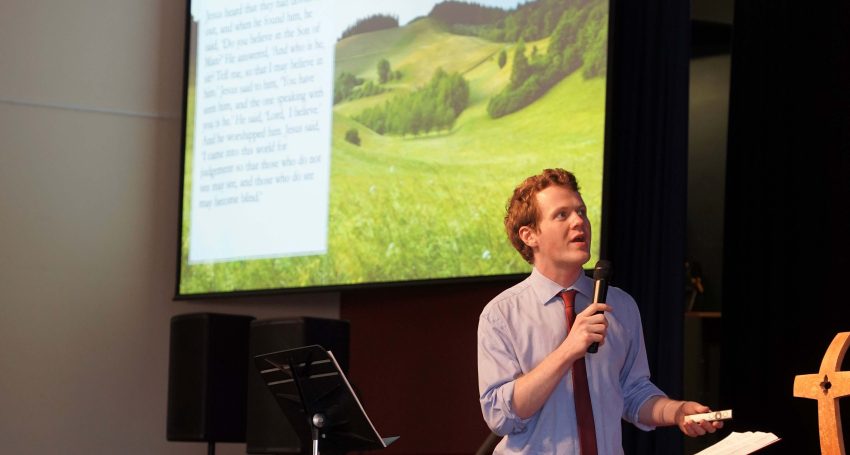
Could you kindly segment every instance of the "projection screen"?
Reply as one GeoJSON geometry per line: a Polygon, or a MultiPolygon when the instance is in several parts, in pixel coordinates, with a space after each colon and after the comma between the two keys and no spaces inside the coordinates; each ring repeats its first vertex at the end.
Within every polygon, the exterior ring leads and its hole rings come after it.
{"type": "Polygon", "coordinates": [[[183,297],[238,292],[307,289],[513,275],[531,270],[508,242],[502,222],[508,197],[521,179],[549,167],[563,167],[577,174],[593,229],[592,264],[598,256],[601,225],[608,31],[608,1],[531,1],[483,0],[473,3],[451,1],[193,0],[189,5],[180,242],[177,295],[183,297]]]}

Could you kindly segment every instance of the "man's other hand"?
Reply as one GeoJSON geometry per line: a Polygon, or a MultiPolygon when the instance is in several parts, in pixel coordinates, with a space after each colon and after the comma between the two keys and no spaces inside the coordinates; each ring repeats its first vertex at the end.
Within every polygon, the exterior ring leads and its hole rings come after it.
{"type": "Polygon", "coordinates": [[[707,433],[713,433],[724,426],[722,421],[713,421],[685,422],[685,416],[695,414],[711,412],[710,408],[699,403],[691,401],[684,401],[677,411],[675,419],[677,424],[682,432],[688,436],[693,437],[705,435],[707,433]]]}

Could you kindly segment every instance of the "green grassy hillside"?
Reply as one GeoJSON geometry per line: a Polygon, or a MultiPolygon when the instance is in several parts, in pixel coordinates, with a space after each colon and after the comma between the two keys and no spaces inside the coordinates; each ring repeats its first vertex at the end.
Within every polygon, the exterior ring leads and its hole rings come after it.
{"type": "MultiPolygon", "coordinates": [[[[470,104],[451,131],[407,138],[377,135],[350,118],[365,108],[388,99],[393,93],[342,104],[335,108],[333,149],[331,209],[332,219],[343,220],[331,227],[331,254],[337,257],[346,249],[357,248],[357,264],[349,264],[353,270],[376,270],[376,276],[348,277],[354,280],[379,278],[383,273],[401,273],[406,278],[416,278],[428,273],[446,276],[465,274],[511,273],[526,267],[517,253],[509,246],[501,225],[506,201],[513,187],[523,178],[546,167],[559,166],[574,170],[581,180],[587,205],[598,208],[591,215],[592,224],[599,226],[605,85],[604,79],[584,81],[578,71],[526,109],[494,121],[485,113],[488,100],[508,83],[511,69],[510,63],[500,70],[495,57],[505,45],[447,33],[426,19],[412,24],[409,30],[401,29],[358,36],[360,46],[368,40],[385,43],[389,34],[416,33],[415,37],[405,36],[406,46],[385,47],[385,54],[375,54],[358,60],[368,71],[360,77],[367,77],[381,57],[406,63],[406,77],[414,67],[419,82],[443,61],[443,67],[463,72],[471,88],[470,104]],[[350,128],[358,128],[363,143],[358,147],[343,141],[343,133],[350,128]],[[454,52],[454,48],[476,50],[470,53],[454,52]]],[[[526,48],[546,52],[547,40],[526,44],[526,48]]],[[[353,49],[344,39],[336,53],[341,58],[353,49]]],[[[514,47],[507,46],[510,56],[514,47]]]]}

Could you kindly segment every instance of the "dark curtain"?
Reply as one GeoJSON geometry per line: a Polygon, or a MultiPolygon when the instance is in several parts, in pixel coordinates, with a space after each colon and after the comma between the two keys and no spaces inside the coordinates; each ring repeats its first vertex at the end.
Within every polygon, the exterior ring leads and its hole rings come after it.
{"type": "MultiPolygon", "coordinates": [[[[690,23],[690,2],[659,0],[630,1],[620,0],[612,3],[612,18],[614,22],[610,55],[614,66],[610,74],[608,134],[606,224],[609,230],[605,252],[614,264],[614,283],[628,292],[636,299],[641,312],[652,380],[673,398],[682,398],[684,278],[687,157],[688,79],[690,23]]],[[[677,428],[664,428],[647,434],[625,423],[623,444],[627,454],[674,454],[683,452],[682,436],[677,428]]]]}
{"type": "Polygon", "coordinates": [[[816,401],[792,397],[794,376],[817,372],[826,349],[837,332],[850,331],[850,307],[846,300],[845,280],[850,268],[850,115],[850,5],[846,2],[825,2],[814,8],[788,0],[737,0],[735,8],[732,59],[724,253],[723,338],[721,366],[721,397],[736,414],[731,426],[737,431],[761,430],[774,432],[783,439],[763,453],[819,453],[816,401]]]}

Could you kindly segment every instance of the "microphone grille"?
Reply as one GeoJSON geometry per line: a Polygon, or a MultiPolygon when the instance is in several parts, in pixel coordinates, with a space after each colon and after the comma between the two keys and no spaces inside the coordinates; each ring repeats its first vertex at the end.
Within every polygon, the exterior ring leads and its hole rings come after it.
{"type": "Polygon", "coordinates": [[[593,278],[596,280],[603,280],[610,281],[610,277],[612,272],[612,265],[610,261],[606,260],[599,260],[596,264],[593,278]]]}

